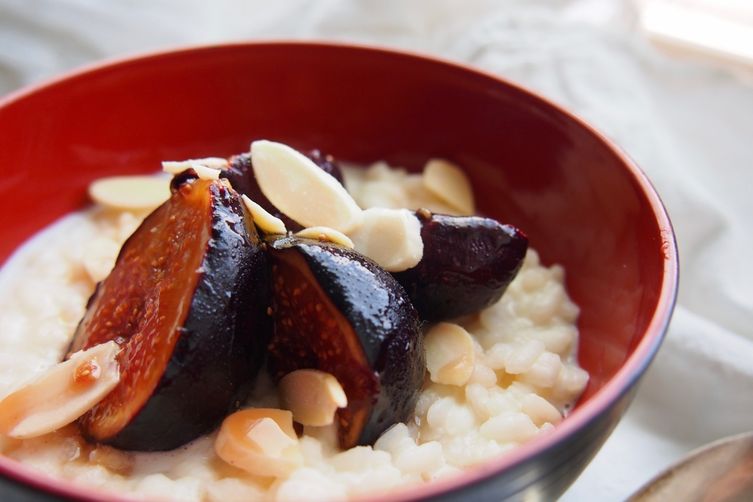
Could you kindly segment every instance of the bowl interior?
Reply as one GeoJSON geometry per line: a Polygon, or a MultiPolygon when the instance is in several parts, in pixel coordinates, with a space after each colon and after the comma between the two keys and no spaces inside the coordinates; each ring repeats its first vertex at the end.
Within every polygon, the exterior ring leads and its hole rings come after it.
{"type": "Polygon", "coordinates": [[[666,290],[672,242],[666,221],[656,221],[661,208],[645,191],[647,184],[604,139],[566,113],[523,90],[480,73],[407,55],[342,46],[283,44],[262,44],[206,48],[152,56],[76,75],[0,103],[0,167],[1,263],[27,237],[62,215],[86,204],[86,186],[91,180],[105,175],[157,171],[160,160],[227,155],[246,150],[252,138],[276,139],[303,148],[319,148],[345,160],[364,163],[381,159],[416,170],[430,157],[445,157],[465,167],[473,183],[481,212],[523,228],[545,263],[559,263],[565,266],[568,290],[582,309],[579,325],[581,336],[579,360],[592,376],[581,405],[601,390],[641,342],[666,290]]]}

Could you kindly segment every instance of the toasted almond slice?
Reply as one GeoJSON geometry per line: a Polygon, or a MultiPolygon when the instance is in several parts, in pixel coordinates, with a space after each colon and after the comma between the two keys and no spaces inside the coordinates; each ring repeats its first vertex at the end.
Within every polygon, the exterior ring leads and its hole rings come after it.
{"type": "Polygon", "coordinates": [[[251,214],[255,225],[266,234],[275,235],[284,235],[287,231],[286,227],[283,221],[269,213],[261,206],[244,194],[241,197],[246,207],[251,214]]]}
{"type": "Polygon", "coordinates": [[[90,451],[88,457],[88,461],[92,464],[101,466],[112,472],[123,475],[127,475],[131,473],[135,463],[135,459],[133,453],[121,450],[105,445],[99,444],[90,451]]]}
{"type": "Polygon", "coordinates": [[[265,455],[273,457],[278,457],[282,455],[287,448],[296,445],[297,440],[287,435],[273,419],[265,417],[254,422],[251,426],[246,436],[256,447],[259,451],[265,455]]]}
{"type": "Polygon", "coordinates": [[[0,401],[0,432],[9,436],[21,439],[39,436],[56,430],[74,421],[105,397],[119,382],[120,375],[116,355],[120,349],[114,340],[71,355],[70,359],[56,365],[29,383],[0,401]]]}
{"type": "Polygon", "coordinates": [[[306,426],[324,426],[333,424],[336,410],[347,406],[347,397],[342,387],[335,377],[328,373],[312,369],[301,369],[287,374],[279,381],[279,388],[282,405],[291,411],[296,422],[306,426]]]}
{"type": "Polygon", "coordinates": [[[193,169],[201,180],[215,180],[219,179],[220,169],[209,167],[200,163],[192,161],[163,161],[162,164],[164,172],[175,175],[180,173],[188,169],[193,169]]]}
{"type": "Polygon", "coordinates": [[[318,226],[314,227],[308,227],[294,234],[299,237],[306,238],[335,243],[350,249],[354,249],[354,244],[352,240],[344,234],[331,228],[322,226],[318,226]]]}
{"type": "Polygon", "coordinates": [[[233,413],[224,420],[214,444],[216,453],[226,462],[257,476],[274,477],[284,477],[303,464],[303,458],[293,426],[291,412],[286,410],[258,408],[250,408],[233,413]]]}
{"type": "Polygon", "coordinates": [[[104,280],[109,274],[115,263],[120,247],[115,241],[109,238],[99,237],[89,242],[85,247],[82,254],[81,262],[85,270],[94,283],[104,280]]]}
{"type": "Polygon", "coordinates": [[[162,204],[170,197],[169,180],[165,178],[150,176],[113,176],[99,179],[90,184],[88,191],[92,200],[106,207],[117,210],[136,211],[152,210],[162,204]]]}
{"type": "Polygon", "coordinates": [[[471,185],[466,175],[459,167],[454,164],[442,159],[430,159],[425,166],[423,174],[423,184],[428,190],[448,204],[463,214],[468,215],[474,214],[474,199],[471,185]]]}
{"type": "MultiPolygon", "coordinates": [[[[162,161],[163,170],[167,171],[168,170],[181,172],[196,165],[201,165],[209,168],[223,170],[229,168],[229,163],[227,159],[219,157],[205,157],[207,158],[189,159],[181,161],[162,161]]],[[[175,172],[171,174],[176,174],[175,172]]]]}
{"type": "Polygon", "coordinates": [[[204,157],[206,158],[194,159],[189,159],[189,162],[198,163],[210,168],[222,170],[229,168],[229,163],[226,158],[216,157],[204,157]]]}
{"type": "Polygon", "coordinates": [[[421,235],[421,223],[411,211],[403,209],[371,208],[363,211],[363,221],[359,226],[349,233],[357,251],[373,260],[384,269],[391,272],[398,272],[414,267],[420,262],[423,255],[423,241],[421,235]]]}
{"type": "Polygon", "coordinates": [[[437,383],[460,386],[466,384],[473,373],[475,361],[475,353],[472,339],[469,333],[459,325],[455,324],[442,322],[434,326],[426,335],[424,339],[426,354],[426,364],[432,381],[437,383]]]}
{"type": "Polygon", "coordinates": [[[288,146],[283,144],[265,140],[258,140],[251,143],[251,156],[254,174],[263,194],[283,213],[303,226],[326,226],[345,233],[358,225],[361,219],[361,210],[343,186],[333,177],[321,169],[309,158],[288,146]]]}

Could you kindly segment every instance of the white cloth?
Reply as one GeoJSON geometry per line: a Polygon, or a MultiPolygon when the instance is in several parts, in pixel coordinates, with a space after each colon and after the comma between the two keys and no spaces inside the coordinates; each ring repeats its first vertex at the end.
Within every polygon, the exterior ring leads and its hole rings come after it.
{"type": "Polygon", "coordinates": [[[298,0],[270,2],[254,0],[182,1],[0,0],[0,94],[90,61],[142,51],[188,44],[277,37],[348,40],[413,49],[475,64],[533,88],[570,108],[615,139],[646,171],[666,203],[680,244],[682,273],[679,303],[666,341],[642,385],[632,407],[587,470],[562,498],[567,501],[623,499],[659,471],[699,444],[753,427],[753,227],[748,219],[753,213],[753,198],[747,193],[753,183],[753,88],[733,76],[705,65],[667,58],[647,43],[636,28],[636,15],[629,0],[444,0],[408,1],[298,0]]]}

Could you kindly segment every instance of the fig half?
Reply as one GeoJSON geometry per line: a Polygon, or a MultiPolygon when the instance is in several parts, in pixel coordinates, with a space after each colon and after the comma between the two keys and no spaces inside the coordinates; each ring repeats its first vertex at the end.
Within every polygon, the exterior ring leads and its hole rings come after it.
{"type": "Polygon", "coordinates": [[[348,406],[337,411],[336,420],[340,446],[346,449],[358,444],[372,444],[389,425],[408,419],[413,410],[424,378],[425,366],[419,319],[404,290],[391,275],[363,256],[351,250],[332,244],[292,237],[274,240],[269,247],[272,265],[274,334],[269,346],[268,365],[276,380],[297,369],[317,369],[334,375],[347,395],[348,406]]]}
{"type": "Polygon", "coordinates": [[[403,285],[422,319],[431,322],[447,320],[476,312],[496,302],[502,295],[521,267],[528,247],[528,239],[520,230],[511,225],[505,225],[493,219],[475,216],[455,216],[432,214],[424,209],[416,213],[422,225],[421,232],[424,248],[421,261],[413,268],[393,275],[403,285]]]}
{"type": "Polygon", "coordinates": [[[244,386],[252,379],[260,366],[271,331],[271,322],[266,312],[269,304],[269,274],[267,258],[250,217],[246,216],[238,194],[223,181],[198,180],[191,169],[173,178],[170,199],[152,213],[123,245],[113,270],[98,286],[76,331],[69,354],[113,339],[122,348],[117,358],[121,369],[121,381],[105,398],[79,419],[80,430],[88,439],[129,450],[169,450],[184,444],[213,428],[237,403],[244,386]]]}
{"type": "MultiPolygon", "coordinates": [[[[293,220],[277,209],[262,192],[260,187],[255,177],[250,152],[233,156],[229,160],[229,167],[221,172],[220,176],[227,179],[238,192],[247,196],[271,214],[283,221],[287,229],[295,232],[300,230],[304,227],[293,220]]],[[[315,149],[305,154],[321,169],[335,178],[339,183],[343,185],[343,175],[338,163],[334,158],[315,149]]]]}

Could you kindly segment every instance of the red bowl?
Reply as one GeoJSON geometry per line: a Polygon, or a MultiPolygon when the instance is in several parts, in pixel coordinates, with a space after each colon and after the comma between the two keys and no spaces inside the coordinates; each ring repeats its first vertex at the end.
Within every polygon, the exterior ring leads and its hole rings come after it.
{"type": "MultiPolygon", "coordinates": [[[[560,495],[586,466],[623,414],[641,377],[660,345],[674,305],[677,283],[677,252],[671,225],[657,194],[639,168],[607,138],[570,113],[520,86],[474,69],[421,56],[373,48],[315,43],[249,43],[179,50],[99,65],[0,100],[0,165],[5,172],[0,180],[0,262],[33,233],[86,203],[86,184],[99,177],[113,174],[154,172],[160,160],[226,155],[246,150],[252,138],[276,139],[303,148],[320,148],[342,159],[363,163],[381,159],[418,170],[428,157],[445,157],[465,167],[473,183],[481,212],[523,228],[545,263],[561,263],[567,271],[567,289],[581,308],[579,362],[591,375],[590,383],[574,412],[551,433],[538,438],[506,455],[468,470],[463,475],[396,493],[396,500],[414,500],[432,496],[441,499],[497,500],[537,495],[550,500],[560,495]]],[[[84,499],[114,498],[41,475],[10,459],[0,456],[0,472],[8,486],[84,499]]]]}

